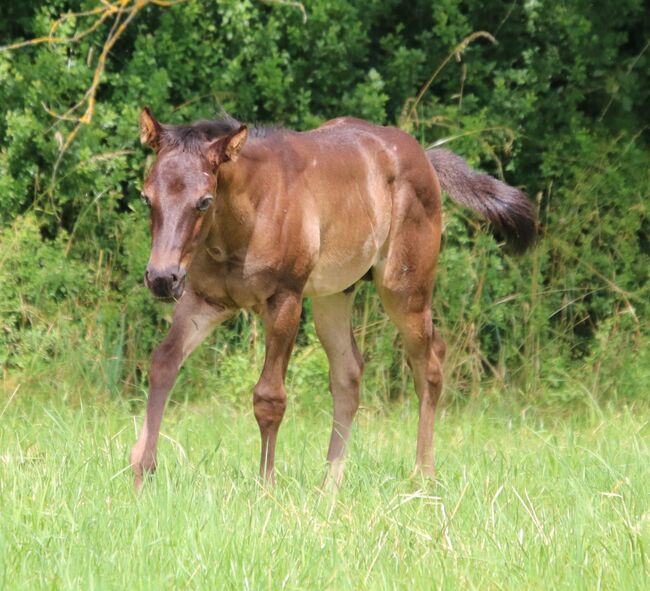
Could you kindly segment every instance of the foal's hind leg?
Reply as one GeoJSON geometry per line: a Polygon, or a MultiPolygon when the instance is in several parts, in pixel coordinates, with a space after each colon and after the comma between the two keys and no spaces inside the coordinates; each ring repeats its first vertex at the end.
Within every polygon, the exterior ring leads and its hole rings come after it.
{"type": "Polygon", "coordinates": [[[166,337],[153,353],[149,374],[150,389],[144,422],[137,442],[132,449],[130,459],[135,478],[136,489],[142,488],[144,472],[154,472],[156,463],[156,451],[165,404],[169,392],[173,386],[182,363],[190,354],[215,327],[233,314],[233,310],[213,306],[208,304],[188,289],[181,298],[175,309],[171,328],[166,337]]]}
{"type": "MultiPolygon", "coordinates": [[[[403,339],[409,365],[413,375],[415,388],[419,401],[419,416],[416,451],[416,468],[429,477],[434,475],[433,442],[433,435],[436,407],[441,394],[443,378],[442,363],[444,359],[445,345],[439,334],[435,330],[432,323],[429,299],[413,307],[413,301],[409,296],[380,288],[381,299],[389,315],[396,325],[403,339]]],[[[416,296],[413,300],[420,300],[416,296]]]]}
{"type": "Polygon", "coordinates": [[[357,348],[352,331],[351,321],[354,292],[331,295],[313,299],[313,314],[317,334],[327,354],[330,367],[329,376],[330,388],[333,398],[333,425],[327,458],[329,465],[326,480],[339,487],[343,476],[343,465],[350,428],[359,405],[360,382],[363,370],[363,359],[357,348]]]}
{"type": "Polygon", "coordinates": [[[409,365],[414,378],[415,389],[419,399],[419,417],[416,456],[416,467],[428,476],[434,474],[433,449],[433,434],[436,406],[442,390],[442,363],[444,355],[444,344],[433,328],[431,314],[431,303],[435,271],[439,251],[441,226],[439,196],[434,176],[430,183],[417,187],[402,186],[395,194],[393,204],[393,220],[385,257],[373,270],[373,277],[386,310],[402,336],[409,365]]]}

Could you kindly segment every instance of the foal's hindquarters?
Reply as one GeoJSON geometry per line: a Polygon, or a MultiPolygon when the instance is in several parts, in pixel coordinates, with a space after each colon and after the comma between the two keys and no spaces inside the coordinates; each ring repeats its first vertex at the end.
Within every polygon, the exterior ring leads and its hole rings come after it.
{"type": "MultiPolygon", "coordinates": [[[[395,220],[396,224],[392,227],[386,254],[372,269],[373,279],[384,307],[402,337],[419,401],[419,417],[416,452],[416,470],[425,476],[434,476],[433,435],[436,406],[442,390],[442,364],[445,352],[445,344],[433,326],[431,314],[431,300],[440,236],[436,231],[438,212],[426,226],[427,237],[420,236],[417,226],[422,226],[421,220],[415,223],[407,217],[395,220]],[[415,255],[414,248],[424,248],[424,256],[415,255]]],[[[355,293],[351,291],[313,299],[313,313],[316,331],[328,357],[330,390],[333,398],[333,425],[327,457],[328,469],[326,484],[339,487],[342,480],[346,447],[353,420],[359,406],[361,377],[364,365],[363,358],[357,347],[352,329],[352,311],[355,293]]]]}
{"type": "MultiPolygon", "coordinates": [[[[431,303],[441,235],[441,195],[438,180],[423,151],[414,139],[396,129],[383,129],[380,138],[383,148],[373,162],[380,167],[369,176],[375,180],[368,183],[368,192],[379,191],[386,195],[382,200],[375,192],[373,201],[375,205],[373,231],[383,239],[377,246],[370,272],[386,311],[401,335],[419,400],[419,418],[416,453],[416,471],[426,476],[434,475],[433,436],[435,412],[442,388],[442,365],[446,346],[432,324],[431,303]],[[379,230],[386,215],[386,232],[379,230]],[[382,203],[391,204],[383,214],[382,203]]],[[[333,399],[333,425],[327,457],[329,466],[326,481],[337,487],[341,484],[346,447],[352,423],[359,404],[363,359],[356,345],[352,329],[353,288],[330,296],[313,298],[313,312],[317,334],[327,354],[330,367],[330,389],[333,399]]],[[[372,138],[367,145],[376,149],[376,138],[372,138]]]]}

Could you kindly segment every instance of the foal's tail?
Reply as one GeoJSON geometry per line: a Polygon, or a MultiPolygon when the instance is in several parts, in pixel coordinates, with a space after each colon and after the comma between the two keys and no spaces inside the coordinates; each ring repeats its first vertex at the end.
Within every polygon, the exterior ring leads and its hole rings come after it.
{"type": "Polygon", "coordinates": [[[471,169],[461,157],[446,149],[428,149],[426,154],[434,167],[441,186],[455,202],[472,209],[487,219],[503,237],[510,248],[516,252],[523,252],[535,243],[538,229],[536,210],[531,202],[523,192],[488,175],[479,173],[471,169]]]}

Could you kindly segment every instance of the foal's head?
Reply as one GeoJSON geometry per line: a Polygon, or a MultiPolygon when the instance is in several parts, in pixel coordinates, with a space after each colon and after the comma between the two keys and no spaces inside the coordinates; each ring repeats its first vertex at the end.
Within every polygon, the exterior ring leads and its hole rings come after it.
{"type": "Polygon", "coordinates": [[[247,128],[230,118],[212,122],[208,121],[186,126],[162,125],[154,118],[148,108],[144,108],[140,116],[140,132],[141,142],[156,150],[156,158],[145,180],[142,196],[150,209],[152,244],[150,257],[145,274],[145,283],[155,296],[162,298],[178,298],[183,293],[186,272],[204,220],[216,196],[217,170],[222,163],[236,160],[247,138],[247,128]]]}

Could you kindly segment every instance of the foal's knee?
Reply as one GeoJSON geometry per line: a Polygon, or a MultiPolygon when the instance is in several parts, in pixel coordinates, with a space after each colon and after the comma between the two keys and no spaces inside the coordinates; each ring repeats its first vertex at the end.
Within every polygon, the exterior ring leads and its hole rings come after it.
{"type": "Polygon", "coordinates": [[[253,397],[253,404],[255,417],[261,429],[276,428],[281,423],[287,404],[287,396],[283,386],[270,386],[259,382],[254,388],[253,397]]]}
{"type": "Polygon", "coordinates": [[[364,367],[364,362],[360,356],[356,356],[350,359],[350,363],[345,366],[334,371],[330,372],[330,389],[333,395],[336,399],[337,407],[340,411],[344,410],[354,415],[358,409],[360,402],[360,388],[364,367]]]}
{"type": "Polygon", "coordinates": [[[436,353],[430,356],[426,369],[427,395],[427,400],[434,406],[438,403],[442,389],[443,373],[441,360],[436,353]]]}
{"type": "Polygon", "coordinates": [[[346,391],[359,390],[364,367],[363,361],[356,358],[351,358],[349,363],[342,367],[338,367],[330,372],[330,388],[333,390],[341,390],[346,391]]]}

